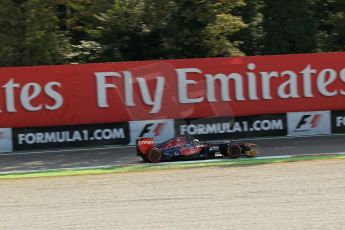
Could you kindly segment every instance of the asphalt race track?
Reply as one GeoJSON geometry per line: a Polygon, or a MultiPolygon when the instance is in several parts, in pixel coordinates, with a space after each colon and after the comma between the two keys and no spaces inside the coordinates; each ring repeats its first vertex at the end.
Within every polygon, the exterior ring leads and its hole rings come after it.
{"type": "MultiPolygon", "coordinates": [[[[141,158],[136,156],[135,147],[102,147],[70,149],[63,149],[47,150],[27,152],[18,152],[10,154],[4,154],[0,155],[0,173],[6,173],[14,171],[24,171],[69,168],[78,168],[102,166],[119,165],[133,164],[142,163],[141,158]]],[[[292,155],[315,154],[328,154],[345,152],[345,135],[337,135],[333,136],[321,136],[290,138],[292,137],[257,139],[246,140],[249,142],[257,144],[260,152],[260,156],[275,156],[292,155]]]]}

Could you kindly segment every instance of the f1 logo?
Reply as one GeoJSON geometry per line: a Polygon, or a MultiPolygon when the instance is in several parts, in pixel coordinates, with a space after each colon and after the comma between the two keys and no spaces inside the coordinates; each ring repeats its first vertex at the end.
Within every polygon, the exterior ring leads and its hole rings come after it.
{"type": "Polygon", "coordinates": [[[322,114],[313,114],[315,115],[310,114],[303,115],[300,120],[296,127],[297,130],[302,129],[304,126],[309,125],[310,125],[310,128],[316,128],[319,124],[322,118],[322,114]]]}
{"type": "Polygon", "coordinates": [[[130,131],[131,144],[135,144],[137,139],[140,137],[147,137],[154,138],[154,142],[157,143],[161,143],[174,137],[175,135],[175,124],[173,119],[163,119],[159,120],[149,120],[133,121],[129,121],[130,131]]]}
{"type": "Polygon", "coordinates": [[[143,137],[147,134],[149,133],[153,133],[154,136],[160,136],[162,132],[166,126],[166,123],[147,123],[144,127],[140,133],[139,137],[143,137]]]}

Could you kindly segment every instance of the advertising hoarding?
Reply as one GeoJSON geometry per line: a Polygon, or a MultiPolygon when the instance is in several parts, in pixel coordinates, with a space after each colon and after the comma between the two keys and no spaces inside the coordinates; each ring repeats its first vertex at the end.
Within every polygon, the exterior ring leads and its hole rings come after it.
{"type": "Polygon", "coordinates": [[[170,119],[167,119],[163,120],[157,120],[131,121],[129,122],[130,130],[130,142],[131,144],[135,144],[137,139],[140,137],[149,137],[154,138],[154,142],[156,143],[160,143],[172,138],[175,137],[174,122],[175,121],[170,119]]]}
{"type": "Polygon", "coordinates": [[[272,56],[216,58],[111,63],[51,66],[0,68],[0,127],[36,127],[68,125],[124,122],[132,120],[186,119],[214,117],[243,116],[270,114],[280,114],[292,111],[345,110],[345,53],[320,53],[316,54],[282,55],[272,56]]]}
{"type": "Polygon", "coordinates": [[[345,111],[332,111],[332,133],[345,133],[345,111]]]}
{"type": "Polygon", "coordinates": [[[277,114],[275,115],[267,115],[243,117],[224,117],[204,119],[182,120],[177,120],[175,126],[177,136],[178,135],[190,135],[201,140],[218,139],[239,138],[261,136],[283,136],[287,135],[287,129],[286,114],[277,114]]]}
{"type": "Polygon", "coordinates": [[[295,112],[287,114],[288,122],[288,135],[291,136],[314,135],[325,134],[331,134],[331,118],[330,111],[314,111],[312,112],[295,112]]]}
{"type": "Polygon", "coordinates": [[[91,145],[124,145],[129,143],[129,126],[127,122],[125,123],[114,123],[91,125],[83,125],[61,126],[48,127],[26,128],[13,128],[13,144],[14,150],[46,149],[53,148],[61,148],[91,145]]]}
{"type": "Polygon", "coordinates": [[[12,129],[10,128],[0,128],[0,153],[6,153],[11,152],[13,151],[12,134],[12,129]]]}

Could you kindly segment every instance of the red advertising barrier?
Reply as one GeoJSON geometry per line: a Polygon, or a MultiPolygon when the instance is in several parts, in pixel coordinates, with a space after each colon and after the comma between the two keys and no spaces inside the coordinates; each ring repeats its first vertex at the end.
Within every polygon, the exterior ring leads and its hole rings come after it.
{"type": "Polygon", "coordinates": [[[72,65],[8,68],[0,68],[0,127],[31,127],[98,123],[121,122],[131,120],[194,118],[220,116],[241,116],[267,114],[276,114],[297,111],[330,110],[345,110],[345,53],[323,53],[314,54],[221,58],[133,62],[72,65]]]}

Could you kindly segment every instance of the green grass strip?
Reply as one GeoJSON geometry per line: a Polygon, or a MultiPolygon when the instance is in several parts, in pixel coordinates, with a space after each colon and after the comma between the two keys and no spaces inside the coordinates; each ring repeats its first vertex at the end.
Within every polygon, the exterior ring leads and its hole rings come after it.
{"type": "Polygon", "coordinates": [[[106,168],[82,169],[67,169],[47,170],[36,172],[18,173],[0,174],[0,180],[7,179],[39,178],[50,177],[72,176],[85,175],[107,174],[112,173],[140,172],[149,171],[161,170],[182,169],[192,168],[215,167],[236,167],[266,164],[289,162],[305,161],[316,160],[339,159],[345,159],[345,155],[325,155],[321,156],[300,156],[284,158],[268,158],[264,159],[256,158],[250,158],[234,160],[226,160],[207,162],[185,162],[181,163],[181,162],[166,164],[141,164],[121,166],[114,166],[106,168]]]}

